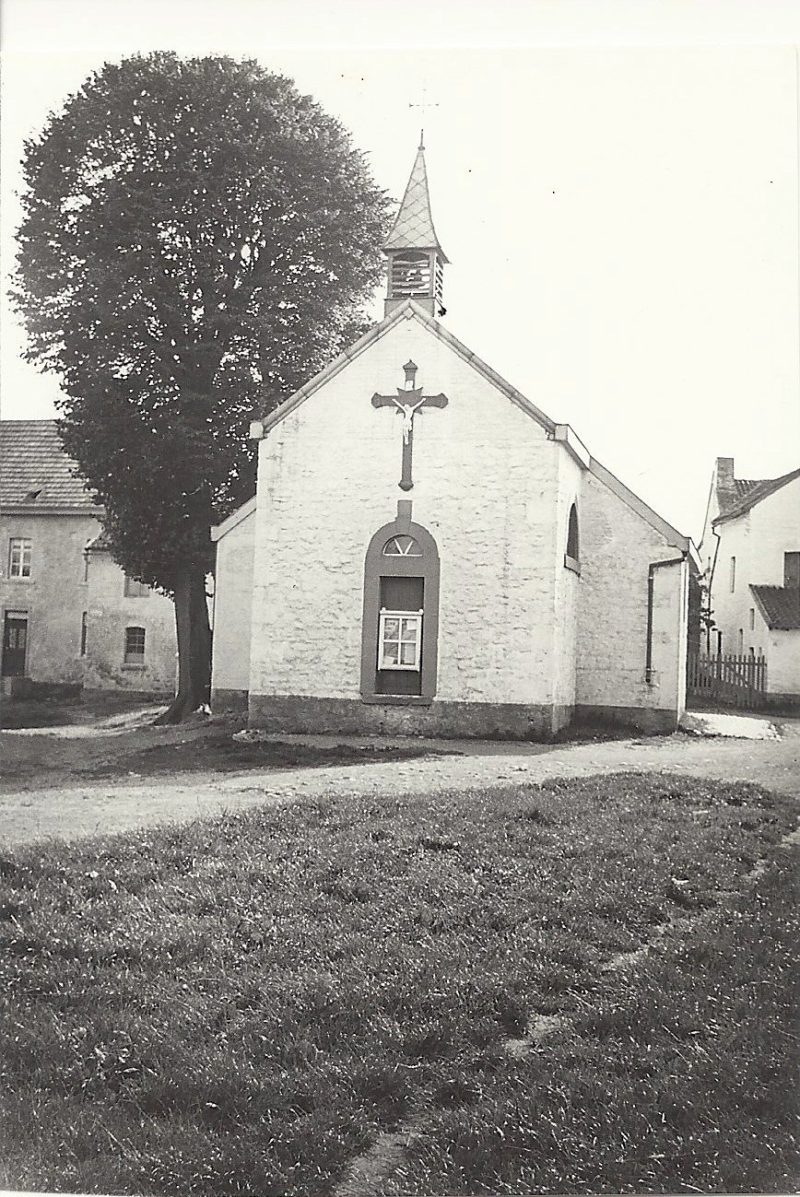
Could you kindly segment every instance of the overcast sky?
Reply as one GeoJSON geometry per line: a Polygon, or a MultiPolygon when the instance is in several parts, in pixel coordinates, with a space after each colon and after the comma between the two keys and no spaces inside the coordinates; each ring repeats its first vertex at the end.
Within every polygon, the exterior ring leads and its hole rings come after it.
{"type": "MultiPolygon", "coordinates": [[[[4,285],[12,263],[22,142],[104,61],[154,49],[249,56],[291,77],[349,128],[381,185],[400,198],[419,135],[421,92],[439,105],[425,114],[427,158],[436,228],[451,263],[445,275],[446,326],[555,420],[571,423],[592,453],[682,531],[699,537],[711,468],[716,455],[734,456],[740,477],[772,477],[800,465],[800,311],[798,77],[800,3],[672,0],[650,3],[429,0],[397,3],[260,0],[158,0],[3,0],[2,258],[4,285]]],[[[6,419],[52,417],[58,384],[20,361],[25,339],[3,301],[2,414],[6,419]]]]}

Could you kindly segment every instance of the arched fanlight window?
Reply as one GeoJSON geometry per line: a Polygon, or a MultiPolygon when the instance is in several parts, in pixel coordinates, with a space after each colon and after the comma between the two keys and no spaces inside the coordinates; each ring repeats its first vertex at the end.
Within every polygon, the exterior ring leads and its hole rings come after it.
{"type": "Polygon", "coordinates": [[[436,691],[439,587],[439,558],[435,540],[424,527],[399,518],[383,527],[372,537],[365,560],[361,693],[364,700],[370,702],[392,701],[431,702],[436,691]]]}
{"type": "Polygon", "coordinates": [[[565,560],[565,564],[574,566],[577,566],[580,560],[579,535],[578,517],[576,504],[573,502],[569,513],[567,542],[565,560]]]}
{"type": "Polygon", "coordinates": [[[383,556],[421,557],[423,555],[421,547],[414,537],[406,534],[400,534],[390,538],[383,547],[383,556]]]}

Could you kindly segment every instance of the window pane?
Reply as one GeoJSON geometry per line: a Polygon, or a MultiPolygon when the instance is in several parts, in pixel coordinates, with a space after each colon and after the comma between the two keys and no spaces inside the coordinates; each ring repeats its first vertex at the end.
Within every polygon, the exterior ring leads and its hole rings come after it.
{"type": "Polygon", "coordinates": [[[401,622],[402,624],[401,639],[406,640],[416,641],[419,629],[419,617],[403,618],[401,622]]]}
{"type": "Polygon", "coordinates": [[[402,664],[412,666],[416,664],[417,652],[415,643],[403,643],[401,646],[401,655],[400,659],[402,664]]]}
{"type": "Polygon", "coordinates": [[[392,667],[398,663],[399,655],[399,647],[397,643],[389,643],[383,644],[381,666],[383,668],[392,667]]]}
{"type": "Polygon", "coordinates": [[[399,636],[400,620],[396,618],[386,618],[384,622],[384,639],[397,639],[399,636]]]}

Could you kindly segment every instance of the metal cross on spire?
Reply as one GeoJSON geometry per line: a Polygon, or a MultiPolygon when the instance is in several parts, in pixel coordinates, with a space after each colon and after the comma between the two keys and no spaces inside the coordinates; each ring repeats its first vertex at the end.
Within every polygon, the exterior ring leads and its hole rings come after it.
{"type": "Polygon", "coordinates": [[[424,149],[424,129],[425,113],[427,109],[431,108],[439,107],[439,103],[427,100],[427,86],[423,85],[421,96],[421,100],[419,103],[409,102],[409,109],[417,108],[421,110],[423,125],[420,134],[420,144],[419,148],[424,149]]]}
{"type": "Polygon", "coordinates": [[[371,401],[374,408],[393,406],[403,415],[402,434],[402,473],[399,485],[402,490],[407,491],[413,488],[412,471],[413,431],[414,417],[418,410],[425,407],[445,408],[449,399],[443,394],[424,396],[421,389],[414,386],[418,366],[412,361],[408,361],[403,368],[405,373],[405,388],[397,387],[397,395],[386,396],[375,393],[371,401]]]}

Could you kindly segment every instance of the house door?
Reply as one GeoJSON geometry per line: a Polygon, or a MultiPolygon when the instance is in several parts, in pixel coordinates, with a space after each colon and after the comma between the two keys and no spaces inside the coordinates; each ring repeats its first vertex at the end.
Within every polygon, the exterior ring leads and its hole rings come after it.
{"type": "Polygon", "coordinates": [[[6,611],[4,622],[1,672],[3,677],[19,677],[25,675],[25,666],[28,622],[27,613],[22,612],[6,611]]]}

